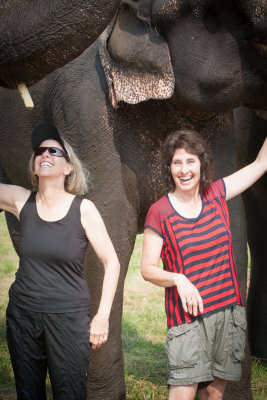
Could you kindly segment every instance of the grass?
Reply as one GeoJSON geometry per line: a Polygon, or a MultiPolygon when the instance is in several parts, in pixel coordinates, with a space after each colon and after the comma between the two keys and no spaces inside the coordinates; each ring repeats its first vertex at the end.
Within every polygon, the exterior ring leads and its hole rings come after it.
{"type": "Polygon", "coordinates": [[[125,284],[124,306],[124,310],[122,322],[122,337],[125,365],[125,376],[127,391],[127,399],[132,400],[146,399],[157,400],[166,399],[168,395],[166,383],[165,339],[166,333],[166,321],[164,307],[164,289],[154,286],[143,280],[140,274],[140,265],[142,241],[142,236],[139,235],[136,241],[135,250],[132,256],[125,284]]]}
{"type": "MultiPolygon", "coordinates": [[[[166,331],[166,320],[164,308],[164,290],[144,281],[140,275],[140,266],[142,242],[142,238],[140,234],[137,238],[134,252],[132,256],[125,284],[124,309],[122,324],[123,330],[122,337],[125,362],[125,378],[127,390],[127,400],[166,400],[168,396],[166,381],[165,343],[166,331]]],[[[7,303],[8,291],[18,265],[18,260],[8,235],[3,213],[0,213],[0,400],[12,400],[16,399],[12,369],[10,364],[5,335],[5,311],[7,303]]],[[[265,400],[267,396],[267,364],[262,363],[258,360],[252,360],[252,391],[254,400],[265,400]]]]}
{"type": "Polygon", "coordinates": [[[266,400],[267,398],[267,364],[266,360],[262,362],[258,359],[253,358],[255,359],[252,359],[251,382],[252,391],[254,400],[266,400]]]}
{"type": "Polygon", "coordinates": [[[16,398],[14,397],[4,397],[10,395],[10,388],[13,396],[13,371],[10,362],[9,355],[6,343],[5,326],[5,312],[7,304],[8,296],[7,296],[10,285],[14,279],[14,277],[18,264],[18,258],[11,243],[7,230],[3,213],[1,213],[0,216],[0,399],[11,398],[16,398]]]}

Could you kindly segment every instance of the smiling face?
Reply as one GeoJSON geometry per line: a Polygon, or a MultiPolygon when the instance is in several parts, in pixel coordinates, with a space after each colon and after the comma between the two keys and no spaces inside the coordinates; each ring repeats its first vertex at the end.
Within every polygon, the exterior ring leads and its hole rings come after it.
{"type": "MultiPolygon", "coordinates": [[[[44,153],[35,157],[34,168],[34,173],[39,177],[61,176],[65,178],[70,173],[72,169],[72,164],[68,163],[64,156],[58,157],[60,156],[55,156],[50,154],[47,149],[44,153]]],[[[55,147],[61,149],[63,152],[62,146],[55,140],[50,139],[46,140],[40,144],[40,147],[55,147]]]]}
{"type": "Polygon", "coordinates": [[[176,190],[180,191],[187,192],[194,190],[199,190],[200,180],[200,176],[201,164],[199,159],[196,155],[189,153],[183,148],[177,148],[174,153],[170,167],[173,179],[176,186],[176,190]]]}

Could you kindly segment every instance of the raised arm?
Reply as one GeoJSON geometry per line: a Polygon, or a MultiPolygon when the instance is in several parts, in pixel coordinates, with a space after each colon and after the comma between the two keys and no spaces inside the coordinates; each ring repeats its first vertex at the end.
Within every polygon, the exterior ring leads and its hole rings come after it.
{"type": "Polygon", "coordinates": [[[88,200],[83,200],[81,207],[81,221],[87,237],[91,244],[96,254],[102,263],[105,269],[101,298],[98,310],[91,323],[90,330],[90,341],[92,344],[92,349],[95,349],[99,347],[107,341],[109,328],[109,318],[111,309],[117,286],[120,269],[120,265],[114,248],[103,221],[98,211],[92,202],[88,200]]]}
{"type": "Polygon", "coordinates": [[[247,189],[257,181],[267,170],[267,138],[266,138],[261,149],[258,154],[258,155],[255,161],[231,175],[224,178],[226,189],[226,201],[238,195],[247,189]]]}
{"type": "Polygon", "coordinates": [[[22,187],[8,184],[1,184],[0,182],[0,209],[9,212],[13,214],[19,219],[19,215],[22,208],[30,194],[30,191],[22,187]]]}
{"type": "Polygon", "coordinates": [[[149,228],[144,229],[143,242],[143,247],[141,273],[144,279],[158,286],[165,287],[171,287],[176,286],[185,311],[196,316],[198,311],[203,312],[203,302],[196,287],[191,283],[185,275],[171,272],[163,270],[158,267],[161,252],[163,244],[163,240],[159,235],[149,228]]]}

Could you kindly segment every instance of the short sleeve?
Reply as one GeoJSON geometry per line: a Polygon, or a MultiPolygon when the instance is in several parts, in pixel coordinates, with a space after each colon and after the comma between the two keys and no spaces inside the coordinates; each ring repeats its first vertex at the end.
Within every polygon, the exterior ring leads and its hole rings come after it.
{"type": "Polygon", "coordinates": [[[157,206],[157,202],[150,207],[150,208],[147,214],[144,227],[152,229],[154,231],[162,237],[163,237],[163,235],[161,225],[160,211],[158,207],[157,206]]]}
{"type": "Polygon", "coordinates": [[[203,193],[203,199],[206,199],[211,201],[218,197],[223,198],[225,199],[226,195],[226,189],[225,184],[223,179],[219,179],[211,184],[203,193]]]}

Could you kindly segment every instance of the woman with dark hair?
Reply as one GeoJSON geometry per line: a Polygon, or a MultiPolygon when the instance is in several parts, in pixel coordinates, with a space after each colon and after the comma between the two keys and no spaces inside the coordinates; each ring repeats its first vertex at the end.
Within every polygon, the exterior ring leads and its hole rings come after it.
{"type": "Polygon", "coordinates": [[[227,380],[239,380],[241,376],[241,362],[244,357],[246,323],[244,305],[241,295],[237,277],[231,241],[230,225],[226,201],[243,192],[261,177],[267,171],[267,138],[254,162],[226,178],[213,182],[213,162],[208,147],[204,141],[196,132],[189,130],[179,130],[169,135],[162,147],[162,172],[169,192],[150,207],[145,223],[142,263],[142,276],[153,284],[165,287],[165,305],[168,328],[166,344],[166,352],[168,363],[169,400],[193,400],[198,387],[200,400],[222,400],[227,380]],[[161,256],[165,270],[157,268],[161,256]]]}
{"type": "Polygon", "coordinates": [[[54,399],[87,399],[86,390],[90,356],[90,342],[92,349],[97,349],[107,341],[109,329],[109,316],[118,281],[120,267],[118,259],[100,214],[92,202],[79,196],[86,193],[88,188],[87,173],[69,144],[62,139],[56,127],[51,124],[42,124],[32,132],[32,144],[33,152],[29,167],[33,186],[36,191],[31,191],[19,186],[0,184],[0,208],[15,215],[20,222],[20,239],[19,248],[20,262],[15,281],[9,290],[9,302],[6,315],[7,327],[7,340],[14,373],[18,399],[46,399],[46,377],[48,369],[54,399]],[[84,277],[82,262],[89,241],[105,269],[101,298],[98,310],[91,322],[89,313],[90,297],[86,281],[84,277]]]}
{"type": "Polygon", "coordinates": [[[176,188],[175,182],[171,172],[171,163],[176,149],[183,149],[187,152],[195,155],[199,158],[200,164],[200,192],[201,192],[212,183],[214,176],[214,162],[209,148],[196,132],[189,130],[181,130],[169,135],[163,145],[161,151],[161,159],[162,175],[164,180],[167,185],[167,190],[174,192],[176,188]]]}

